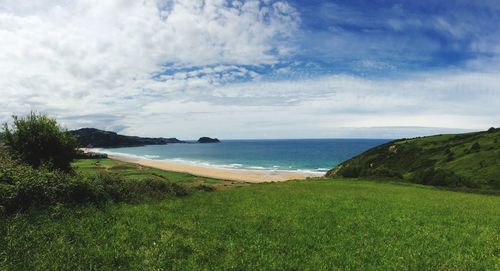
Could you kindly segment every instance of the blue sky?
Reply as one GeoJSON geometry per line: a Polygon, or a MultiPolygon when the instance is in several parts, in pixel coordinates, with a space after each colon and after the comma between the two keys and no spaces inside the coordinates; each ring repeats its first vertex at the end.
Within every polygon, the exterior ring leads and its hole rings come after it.
{"type": "Polygon", "coordinates": [[[491,126],[500,126],[500,29],[500,3],[496,1],[380,1],[262,0],[240,1],[210,0],[150,0],[140,1],[118,0],[54,0],[26,1],[0,0],[0,73],[0,119],[5,122],[11,114],[22,114],[34,110],[54,116],[68,128],[95,127],[130,134],[158,136],[175,136],[187,139],[206,135],[229,138],[401,137],[485,129],[491,126]]]}
{"type": "Polygon", "coordinates": [[[498,25],[500,25],[499,4],[494,2],[490,5],[480,1],[425,1],[296,1],[292,3],[302,12],[302,26],[301,55],[304,59],[320,63],[324,68],[359,75],[382,75],[393,76],[408,72],[465,67],[469,60],[490,58],[496,56],[491,48],[481,48],[481,46],[494,47],[498,40],[498,25]],[[374,65],[362,65],[367,61],[374,65]]]}

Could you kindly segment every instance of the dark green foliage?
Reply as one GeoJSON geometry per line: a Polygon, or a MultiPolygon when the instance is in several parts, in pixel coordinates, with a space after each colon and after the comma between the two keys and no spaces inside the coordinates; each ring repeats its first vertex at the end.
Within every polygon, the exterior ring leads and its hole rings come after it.
{"type": "Polygon", "coordinates": [[[454,152],[450,151],[447,155],[446,157],[446,161],[449,162],[453,160],[454,158],[454,152]]]}
{"type": "Polygon", "coordinates": [[[165,180],[153,179],[129,180],[120,178],[118,175],[106,174],[101,173],[87,178],[91,184],[92,182],[92,187],[95,187],[98,195],[101,193],[103,198],[117,202],[124,202],[135,203],[150,199],[161,199],[168,195],[173,196],[186,196],[188,191],[182,186],[165,180]]]}
{"type": "Polygon", "coordinates": [[[491,186],[497,189],[500,189],[500,179],[492,179],[494,180],[490,180],[489,183],[491,186]]]}
{"type": "Polygon", "coordinates": [[[349,160],[342,163],[328,172],[326,176],[338,176],[352,178],[366,177],[371,178],[380,177],[396,179],[402,179],[423,184],[442,186],[478,188],[487,190],[499,188],[493,180],[500,180],[500,146],[497,141],[500,136],[500,129],[490,129],[489,131],[454,135],[442,135],[396,140],[371,149],[349,160]]]}
{"type": "Polygon", "coordinates": [[[464,177],[460,176],[449,170],[437,169],[433,168],[429,168],[429,169],[418,171],[414,174],[413,181],[416,183],[430,185],[450,187],[465,187],[478,188],[478,185],[468,180],[464,177]]]}
{"type": "Polygon", "coordinates": [[[12,158],[3,151],[0,155],[0,213],[11,213],[32,208],[38,208],[50,206],[60,203],[66,204],[87,203],[97,203],[109,201],[122,202],[138,202],[151,199],[161,199],[167,196],[182,196],[187,194],[186,189],[182,186],[166,180],[154,179],[142,179],[134,180],[124,179],[117,175],[103,173],[95,174],[72,174],[40,167],[36,169],[12,158]]]}
{"type": "Polygon", "coordinates": [[[479,143],[476,142],[471,146],[470,151],[475,152],[479,151],[480,149],[481,148],[479,143]]]}
{"type": "Polygon", "coordinates": [[[450,154],[449,152],[447,156],[446,154],[446,162],[450,162],[451,161],[455,158],[454,155],[456,155],[452,152],[450,152],[450,154]]]}
{"type": "Polygon", "coordinates": [[[338,175],[347,178],[356,178],[365,176],[369,175],[373,177],[380,178],[400,178],[402,177],[400,173],[396,171],[386,167],[377,167],[364,169],[363,167],[359,166],[350,166],[339,170],[338,175]]]}
{"type": "Polygon", "coordinates": [[[339,175],[340,175],[347,178],[355,178],[359,177],[363,175],[362,172],[363,168],[359,166],[350,166],[343,168],[339,171],[339,175]]]}
{"type": "Polygon", "coordinates": [[[402,178],[402,175],[397,171],[390,168],[384,167],[379,167],[375,169],[374,169],[371,174],[375,177],[384,178],[394,178],[398,179],[402,178]]]}
{"type": "Polygon", "coordinates": [[[4,123],[4,134],[5,144],[10,147],[10,151],[23,161],[36,168],[44,166],[48,168],[67,171],[71,169],[70,164],[76,153],[76,139],[60,127],[55,120],[48,117],[31,112],[30,114],[25,117],[20,118],[13,115],[13,127],[11,130],[8,125],[4,123]]]}

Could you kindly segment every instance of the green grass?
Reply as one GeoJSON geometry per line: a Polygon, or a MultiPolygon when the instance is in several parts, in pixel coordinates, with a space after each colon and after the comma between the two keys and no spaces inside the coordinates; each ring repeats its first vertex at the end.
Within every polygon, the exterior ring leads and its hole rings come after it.
{"type": "Polygon", "coordinates": [[[217,188],[225,187],[240,186],[244,184],[236,182],[196,176],[190,174],[173,172],[156,169],[135,164],[128,163],[110,159],[82,159],[80,160],[76,160],[72,165],[77,172],[84,174],[94,174],[97,172],[103,172],[116,174],[125,179],[131,180],[157,179],[170,181],[174,183],[190,185],[206,185],[213,186],[217,188]]]}
{"type": "Polygon", "coordinates": [[[55,207],[49,210],[21,214],[1,220],[0,231],[0,270],[212,270],[228,269],[247,270],[332,270],[336,269],[371,270],[500,270],[500,197],[444,191],[415,185],[362,181],[330,180],[313,180],[270,184],[259,184],[213,192],[198,192],[186,197],[136,205],[124,204],[109,204],[102,207],[85,206],[76,208],[55,207]]]}

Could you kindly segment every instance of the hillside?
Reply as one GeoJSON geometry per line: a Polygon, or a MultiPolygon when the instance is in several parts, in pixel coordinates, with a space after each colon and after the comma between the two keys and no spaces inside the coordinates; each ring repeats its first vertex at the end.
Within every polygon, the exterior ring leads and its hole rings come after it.
{"type": "Polygon", "coordinates": [[[327,173],[328,177],[337,176],[353,178],[360,177],[395,178],[417,183],[451,187],[461,187],[495,189],[500,189],[500,129],[491,128],[487,131],[453,135],[440,135],[410,139],[401,139],[390,142],[371,149],[353,158],[342,163],[327,173]]]}
{"type": "Polygon", "coordinates": [[[182,141],[175,138],[153,138],[121,135],[114,132],[101,130],[92,128],[82,128],[82,129],[70,131],[70,133],[76,136],[77,138],[78,145],[82,147],[92,146],[93,147],[105,147],[109,148],[118,147],[131,147],[149,145],[161,145],[173,143],[186,143],[182,141]]]}

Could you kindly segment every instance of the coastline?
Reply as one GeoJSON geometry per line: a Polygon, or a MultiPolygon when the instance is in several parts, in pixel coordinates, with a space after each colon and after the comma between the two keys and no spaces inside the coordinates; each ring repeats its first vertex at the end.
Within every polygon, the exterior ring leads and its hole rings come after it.
{"type": "Polygon", "coordinates": [[[253,183],[276,182],[281,182],[291,180],[305,179],[309,177],[320,177],[324,174],[318,173],[311,173],[291,171],[271,170],[258,170],[236,169],[230,169],[188,164],[179,162],[163,161],[131,157],[113,154],[107,157],[111,159],[164,170],[191,174],[196,176],[243,182],[253,183]]]}

